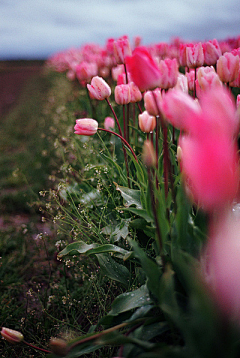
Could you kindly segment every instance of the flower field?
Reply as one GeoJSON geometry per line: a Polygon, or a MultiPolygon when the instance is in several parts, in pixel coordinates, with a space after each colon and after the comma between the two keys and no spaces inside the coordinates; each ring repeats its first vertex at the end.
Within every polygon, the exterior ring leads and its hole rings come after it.
{"type": "MultiPolygon", "coordinates": [[[[10,267],[11,262],[24,268],[28,259],[25,245],[31,238],[20,233],[21,261],[17,261],[17,254],[6,249],[8,239],[3,239],[1,255],[4,260],[1,265],[5,296],[3,305],[8,313],[2,316],[3,349],[16,355],[34,352],[40,357],[113,357],[117,358],[196,357],[239,357],[240,351],[240,259],[239,150],[240,91],[240,38],[192,43],[187,43],[177,38],[170,43],[158,43],[143,47],[138,36],[131,44],[127,35],[117,39],[108,39],[105,46],[91,44],[57,53],[46,61],[40,92],[32,107],[26,106],[27,132],[34,135],[22,157],[14,159],[17,165],[1,186],[15,185],[17,190],[26,186],[31,189],[23,205],[32,217],[40,214],[45,232],[38,233],[29,249],[36,254],[29,267],[36,273],[34,279],[24,271],[4,284],[5,275],[4,267],[10,267]],[[17,280],[21,283],[15,297],[23,296],[18,315],[11,313],[12,286],[17,280]],[[38,254],[48,256],[40,275],[34,263],[38,254]],[[27,281],[28,295],[19,294],[27,281]]],[[[8,130],[10,138],[13,126],[20,128],[17,117],[13,118],[8,130]]],[[[17,147],[21,142],[15,137],[17,147]]],[[[10,203],[5,199],[5,209],[10,203]]]]}

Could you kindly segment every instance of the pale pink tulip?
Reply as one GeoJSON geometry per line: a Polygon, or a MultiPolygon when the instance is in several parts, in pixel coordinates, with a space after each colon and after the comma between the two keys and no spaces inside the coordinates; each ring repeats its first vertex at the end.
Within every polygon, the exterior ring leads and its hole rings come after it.
{"type": "Polygon", "coordinates": [[[142,131],[146,133],[150,133],[151,132],[155,129],[156,125],[156,117],[154,116],[148,115],[150,114],[146,111],[142,112],[144,113],[139,114],[138,118],[139,120],[139,126],[141,130],[142,131]]]}
{"type": "Polygon", "coordinates": [[[144,93],[144,104],[145,108],[149,114],[153,116],[157,116],[159,115],[159,111],[161,111],[161,105],[162,99],[161,90],[158,88],[153,91],[148,91],[144,93]],[[152,92],[153,92],[155,93],[153,94],[152,92]],[[157,106],[156,104],[157,101],[157,106]],[[155,100],[154,98],[155,96],[155,100]]]}
{"type": "Polygon", "coordinates": [[[196,68],[204,65],[204,57],[203,48],[201,42],[200,42],[196,44],[190,44],[186,46],[186,61],[187,67],[192,68],[196,68]]]}
{"type": "Polygon", "coordinates": [[[130,98],[130,103],[135,103],[141,101],[142,97],[142,94],[139,89],[135,84],[134,82],[130,82],[129,85],[131,100],[130,98]]]}
{"type": "Polygon", "coordinates": [[[123,84],[121,85],[117,85],[115,88],[114,95],[115,93],[115,101],[117,104],[121,104],[121,105],[130,103],[131,97],[130,89],[129,84],[123,84]]]}
{"type": "Polygon", "coordinates": [[[176,85],[178,76],[178,65],[176,60],[175,58],[173,59],[169,59],[161,60],[159,63],[159,68],[161,76],[160,78],[159,87],[164,89],[168,89],[173,87],[176,85]]]}
{"type": "Polygon", "coordinates": [[[22,341],[23,341],[24,337],[19,331],[13,330],[8,328],[2,327],[1,332],[1,336],[10,343],[14,343],[12,344],[18,343],[22,341]]]}
{"type": "Polygon", "coordinates": [[[226,53],[222,56],[220,56],[217,62],[217,72],[222,82],[226,83],[233,82],[237,77],[239,73],[239,56],[234,56],[234,55],[230,53],[226,53]]]}
{"type": "Polygon", "coordinates": [[[143,162],[148,168],[155,167],[157,162],[156,152],[154,149],[152,142],[148,140],[147,139],[144,143],[143,148],[142,158],[143,156],[143,162]]]}
{"type": "Polygon", "coordinates": [[[222,54],[218,41],[215,38],[214,40],[203,43],[204,61],[205,64],[209,66],[214,65],[215,65],[218,59],[222,54]]]}
{"type": "Polygon", "coordinates": [[[98,76],[94,76],[91,81],[91,85],[87,84],[87,87],[93,98],[97,99],[98,100],[103,100],[107,98],[111,95],[111,89],[110,87],[104,79],[98,76]]]}
{"type": "Polygon", "coordinates": [[[111,72],[113,80],[116,81],[118,80],[118,76],[124,73],[125,75],[124,65],[117,65],[117,66],[112,68],[111,72]]]}
{"type": "Polygon", "coordinates": [[[76,76],[79,81],[90,81],[92,77],[96,76],[98,72],[98,68],[96,63],[89,63],[84,61],[77,65],[76,68],[76,76]]]}
{"type": "Polygon", "coordinates": [[[188,87],[190,91],[194,91],[195,83],[195,71],[194,69],[190,69],[190,71],[185,74],[187,78],[188,83],[188,87]]]}
{"type": "Polygon", "coordinates": [[[222,83],[219,77],[215,71],[213,67],[200,67],[197,71],[197,83],[199,86],[200,92],[199,94],[198,87],[197,88],[197,93],[198,97],[200,97],[202,92],[204,92],[208,90],[217,88],[222,86],[222,83]]]}
{"type": "Polygon", "coordinates": [[[160,77],[161,79],[161,74],[156,62],[145,47],[137,47],[133,52],[132,57],[126,57],[126,62],[127,70],[130,72],[132,81],[137,85],[141,92],[150,89],[154,89],[155,87],[159,87],[160,77]]]}
{"type": "Polygon", "coordinates": [[[106,117],[104,121],[104,129],[109,130],[110,130],[114,129],[115,125],[115,120],[111,117],[106,117]]]}
{"type": "Polygon", "coordinates": [[[96,120],[89,118],[83,118],[81,119],[77,119],[74,128],[75,132],[73,133],[80,135],[90,136],[95,134],[97,132],[98,128],[98,123],[96,120]]]}
{"type": "Polygon", "coordinates": [[[122,64],[125,63],[125,58],[132,55],[132,52],[128,36],[123,36],[116,40],[115,40],[113,44],[114,54],[116,61],[118,64],[122,64]]]}
{"type": "Polygon", "coordinates": [[[177,82],[174,88],[174,89],[178,89],[187,94],[188,92],[188,79],[186,75],[179,73],[177,78],[177,82]]]}

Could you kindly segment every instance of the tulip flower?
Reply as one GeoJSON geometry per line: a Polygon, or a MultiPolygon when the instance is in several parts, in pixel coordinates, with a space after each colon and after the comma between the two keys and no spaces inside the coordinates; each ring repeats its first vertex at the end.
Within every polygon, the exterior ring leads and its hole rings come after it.
{"type": "Polygon", "coordinates": [[[237,109],[240,108],[240,94],[238,94],[237,97],[236,103],[237,109]]]}
{"type": "Polygon", "coordinates": [[[220,309],[227,319],[234,319],[239,327],[240,323],[240,287],[239,283],[240,279],[240,244],[240,218],[238,204],[236,206],[229,208],[231,209],[222,214],[216,223],[212,225],[210,233],[211,233],[207,246],[201,260],[201,267],[204,278],[208,285],[211,294],[219,309],[220,309]]]}
{"type": "Polygon", "coordinates": [[[111,95],[111,89],[104,79],[98,76],[94,76],[91,81],[91,85],[87,84],[87,87],[92,97],[98,100],[103,100],[107,98],[111,95]]]}
{"type": "Polygon", "coordinates": [[[115,93],[114,91],[115,96],[115,100],[117,104],[121,104],[121,105],[130,103],[131,97],[130,88],[128,84],[124,84],[120,85],[117,85],[115,88],[115,93]]]}
{"type": "Polygon", "coordinates": [[[155,116],[151,116],[147,111],[142,112],[144,113],[139,114],[138,118],[139,120],[139,126],[142,131],[146,133],[150,133],[151,132],[155,129],[156,125],[156,120],[155,116]]]}
{"type": "Polygon", "coordinates": [[[220,56],[217,62],[217,73],[219,76],[222,82],[227,83],[234,81],[237,77],[239,72],[239,56],[235,56],[231,53],[226,53],[222,56],[220,56]]]}
{"type": "Polygon", "coordinates": [[[154,90],[154,96],[152,92],[153,91],[149,91],[145,92],[144,97],[144,105],[146,110],[149,114],[153,116],[157,116],[159,115],[159,111],[161,108],[162,97],[160,89],[158,89],[158,88],[154,90]],[[157,102],[157,106],[155,101],[156,100],[157,102]],[[155,99],[154,98],[155,96],[155,99]]]}
{"type": "Polygon", "coordinates": [[[198,97],[200,97],[202,93],[208,90],[217,88],[222,86],[222,83],[218,75],[215,71],[213,67],[200,67],[197,72],[197,79],[196,84],[198,85],[197,88],[197,93],[198,97]]]}
{"type": "Polygon", "coordinates": [[[23,341],[24,337],[22,334],[23,333],[18,332],[18,331],[3,327],[2,326],[1,332],[1,336],[6,340],[9,342],[14,344],[23,341]]]}
{"type": "Polygon", "coordinates": [[[111,117],[106,117],[104,121],[104,129],[111,130],[109,129],[114,129],[115,125],[115,122],[113,118],[111,117]]]}
{"type": "Polygon", "coordinates": [[[204,57],[203,48],[201,42],[200,42],[196,44],[190,44],[186,46],[186,61],[187,67],[192,68],[196,68],[204,65],[204,57]]]}
{"type": "Polygon", "coordinates": [[[127,36],[123,36],[119,38],[120,39],[114,41],[113,44],[114,54],[116,61],[118,64],[122,64],[125,63],[125,58],[132,55],[132,52],[129,40],[127,36]]]}
{"type": "Polygon", "coordinates": [[[173,89],[167,93],[163,98],[162,103],[162,112],[167,121],[171,123],[173,126],[185,131],[188,132],[196,131],[195,129],[197,122],[201,120],[199,117],[201,113],[201,109],[198,103],[191,97],[187,94],[177,89],[173,89]]]}
{"type": "Polygon", "coordinates": [[[185,74],[187,78],[188,83],[188,87],[190,91],[194,91],[195,83],[195,71],[194,69],[190,69],[190,71],[185,74]]]}
{"type": "Polygon", "coordinates": [[[195,203],[202,207],[206,211],[211,212],[217,210],[222,210],[234,200],[237,194],[239,183],[239,173],[237,147],[227,136],[204,132],[198,137],[189,135],[181,136],[179,143],[181,150],[181,166],[183,175],[186,185],[192,196],[195,203]]]}
{"type": "Polygon", "coordinates": [[[98,123],[96,120],[89,118],[83,118],[81,119],[77,119],[76,121],[76,125],[74,126],[75,134],[89,136],[93,135],[97,132],[98,128],[98,123]]]}
{"type": "Polygon", "coordinates": [[[214,40],[203,43],[204,61],[204,63],[208,66],[214,65],[216,64],[218,59],[222,54],[218,41],[215,38],[214,40]]]}
{"type": "Polygon", "coordinates": [[[148,140],[147,139],[144,143],[143,148],[142,158],[143,156],[143,162],[148,168],[155,167],[157,162],[156,152],[155,151],[152,142],[148,140]]]}
{"type": "Polygon", "coordinates": [[[160,73],[161,75],[159,83],[159,87],[165,89],[171,88],[175,86],[177,82],[178,74],[178,66],[177,61],[174,57],[174,59],[169,59],[161,60],[159,64],[160,73]]]}
{"type": "Polygon", "coordinates": [[[142,95],[139,89],[135,84],[134,82],[130,82],[129,85],[131,100],[130,98],[130,103],[135,103],[141,101],[142,97],[142,95]]]}
{"type": "Polygon", "coordinates": [[[178,89],[187,94],[188,94],[188,79],[186,75],[179,73],[177,78],[177,82],[174,88],[174,89],[178,89]]]}
{"type": "Polygon", "coordinates": [[[186,51],[187,44],[180,44],[179,53],[179,60],[180,66],[185,67],[187,66],[186,51]]]}
{"type": "Polygon", "coordinates": [[[91,80],[91,78],[97,75],[98,69],[96,62],[90,63],[84,61],[77,65],[76,68],[76,76],[79,81],[87,81],[91,80]]]}
{"type": "Polygon", "coordinates": [[[128,72],[130,72],[131,78],[132,80],[142,92],[146,90],[153,89],[160,86],[159,85],[161,74],[156,62],[155,62],[153,58],[145,47],[137,47],[133,52],[132,57],[126,57],[126,64],[128,72]]]}

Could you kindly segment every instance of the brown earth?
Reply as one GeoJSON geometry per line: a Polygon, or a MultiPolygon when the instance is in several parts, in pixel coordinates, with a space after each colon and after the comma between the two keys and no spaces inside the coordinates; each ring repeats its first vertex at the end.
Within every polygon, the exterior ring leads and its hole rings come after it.
{"type": "Polygon", "coordinates": [[[0,118],[6,115],[17,103],[19,96],[27,81],[33,76],[40,73],[43,67],[43,61],[37,61],[0,61],[0,118]]]}

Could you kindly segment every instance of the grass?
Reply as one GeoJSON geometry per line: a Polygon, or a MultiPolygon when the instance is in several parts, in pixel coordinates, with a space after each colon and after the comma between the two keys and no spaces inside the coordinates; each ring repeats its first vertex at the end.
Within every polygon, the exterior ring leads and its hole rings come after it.
{"type": "MultiPolygon", "coordinates": [[[[44,193],[54,193],[57,187],[66,185],[66,173],[76,172],[83,188],[93,188],[92,178],[94,170],[94,182],[99,185],[99,177],[104,168],[85,170],[91,153],[87,143],[83,143],[82,163],[77,162],[73,155],[74,141],[69,141],[76,116],[89,112],[89,104],[80,99],[78,88],[74,92],[71,85],[61,74],[45,73],[45,75],[37,76],[30,82],[23,92],[18,105],[0,123],[1,138],[0,145],[0,165],[1,169],[0,188],[1,227],[0,232],[0,296],[1,306],[0,321],[2,326],[18,330],[24,334],[25,340],[41,347],[48,347],[50,336],[70,337],[87,332],[91,325],[96,324],[100,316],[104,315],[110,308],[114,293],[121,292],[121,288],[113,282],[100,275],[98,263],[93,259],[85,257],[75,258],[67,262],[59,262],[56,258],[57,253],[75,235],[71,227],[72,222],[62,216],[60,229],[51,222],[56,215],[56,207],[52,208],[44,193]],[[48,210],[47,219],[43,214],[46,205],[48,210]],[[42,190],[42,196],[38,195],[42,190]]],[[[0,344],[1,357],[45,357],[44,353],[38,352],[22,345],[13,346],[1,339],[0,344]]],[[[81,233],[87,232],[88,215],[92,216],[94,224],[102,213],[100,209],[98,214],[86,213],[85,229],[81,233]]],[[[85,356],[98,357],[106,357],[111,355],[109,347],[102,351],[85,356]]],[[[79,222],[76,216],[75,225],[79,222]]]]}

